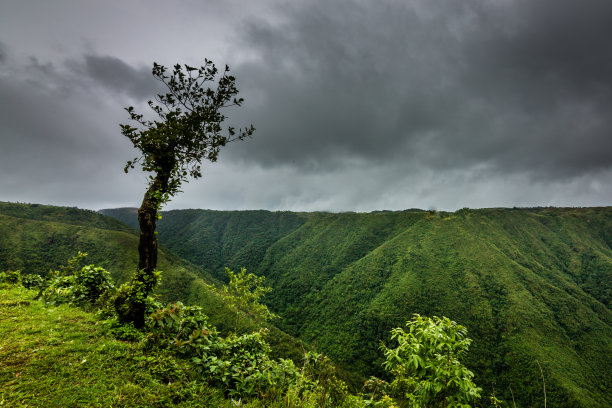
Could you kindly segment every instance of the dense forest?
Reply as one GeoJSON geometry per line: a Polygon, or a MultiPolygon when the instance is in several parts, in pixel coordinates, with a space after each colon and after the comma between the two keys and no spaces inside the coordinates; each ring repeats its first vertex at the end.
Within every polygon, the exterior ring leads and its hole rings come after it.
{"type": "MultiPolygon", "coordinates": [[[[330,356],[343,370],[343,374],[357,389],[370,374],[385,378],[381,340],[388,344],[391,330],[404,324],[413,314],[446,316],[466,326],[473,341],[465,364],[475,372],[474,381],[489,395],[494,394],[521,407],[542,406],[541,366],[545,379],[549,406],[599,407],[611,405],[612,339],[612,208],[566,209],[562,208],[464,210],[452,213],[412,210],[398,212],[350,213],[293,213],[289,212],[181,210],[163,212],[158,228],[162,248],[160,267],[164,273],[159,293],[163,299],[207,306],[213,323],[223,326],[227,312],[223,303],[207,284],[224,282],[224,266],[237,270],[242,266],[264,278],[273,289],[266,297],[267,306],[281,317],[274,321],[279,355],[290,356],[303,346],[296,337],[330,356]]],[[[136,265],[135,209],[103,210],[115,220],[91,211],[47,206],[0,203],[0,270],[16,269],[42,274],[59,266],[77,251],[88,251],[89,261],[106,267],[118,282],[125,281],[136,265]]]]}

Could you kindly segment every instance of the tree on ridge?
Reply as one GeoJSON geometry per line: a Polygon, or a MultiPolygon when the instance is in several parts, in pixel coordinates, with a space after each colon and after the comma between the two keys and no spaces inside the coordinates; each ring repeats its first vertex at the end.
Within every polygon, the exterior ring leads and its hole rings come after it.
{"type": "Polygon", "coordinates": [[[255,129],[252,125],[237,130],[230,126],[223,130],[222,124],[226,118],[222,111],[230,106],[241,106],[244,98],[236,98],[238,91],[235,84],[235,78],[229,74],[229,68],[226,64],[223,74],[216,81],[218,70],[212,62],[206,59],[204,65],[198,68],[185,65],[175,64],[170,74],[164,65],[153,63],[152,75],[166,86],[167,93],[158,95],[147,103],[158,118],[152,120],[146,119],[144,115],[136,113],[133,106],[125,108],[136,127],[125,124],[120,124],[122,134],[130,139],[136,149],[140,150],[140,156],[128,161],[124,169],[126,173],[137,165],[150,174],[148,187],[138,212],[140,232],[138,269],[131,282],[122,286],[115,300],[115,307],[122,322],[133,322],[136,327],[144,326],[145,302],[148,295],[158,283],[156,223],[161,206],[180,191],[181,185],[191,177],[195,179],[202,177],[201,168],[202,160],[216,161],[221,147],[232,141],[241,140],[252,135],[255,129]],[[213,90],[208,83],[217,83],[213,90]]]}

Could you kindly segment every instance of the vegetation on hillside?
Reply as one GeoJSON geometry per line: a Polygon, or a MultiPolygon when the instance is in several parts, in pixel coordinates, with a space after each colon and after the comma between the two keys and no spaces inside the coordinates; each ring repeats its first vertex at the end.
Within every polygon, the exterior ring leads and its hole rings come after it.
{"type": "MultiPolygon", "coordinates": [[[[138,255],[137,251],[138,239],[135,230],[115,220],[92,211],[60,207],[6,203],[0,203],[0,270],[21,270],[24,275],[35,274],[45,277],[51,272],[58,270],[79,251],[88,252],[87,262],[108,270],[115,285],[120,285],[129,279],[137,265],[138,255]],[[73,211],[77,214],[73,219],[70,215],[73,211]]],[[[202,269],[173,255],[162,247],[159,255],[158,266],[164,271],[160,285],[156,292],[157,299],[162,302],[180,301],[190,305],[205,305],[211,323],[225,334],[234,327],[235,314],[225,303],[218,292],[211,290],[211,285],[219,282],[202,269]]],[[[273,325],[267,325],[271,332],[270,340],[275,357],[291,358],[297,361],[309,347],[278,329],[273,325]]],[[[244,332],[255,329],[256,324],[243,320],[244,332]]]]}
{"type": "MultiPolygon", "coordinates": [[[[446,319],[422,319],[418,316],[409,323],[409,335],[398,328],[394,333],[400,344],[397,349],[385,349],[388,367],[397,378],[390,386],[381,380],[376,393],[351,395],[345,383],[337,377],[335,368],[327,357],[313,352],[305,353],[301,369],[288,359],[272,359],[270,346],[264,339],[267,329],[245,334],[232,333],[224,338],[209,322],[201,307],[175,303],[163,305],[149,297],[145,300],[147,317],[142,328],[122,321],[113,304],[122,289],[116,290],[108,272],[96,265],[78,266],[87,254],[79,252],[67,265],[43,278],[38,275],[23,275],[18,271],[0,272],[0,291],[8,301],[0,303],[0,333],[5,333],[6,341],[0,342],[0,349],[7,349],[6,358],[0,365],[0,402],[9,406],[101,406],[108,403],[114,406],[228,406],[230,398],[233,406],[270,407],[421,407],[426,405],[470,408],[468,403],[480,397],[480,390],[471,383],[471,373],[455,360],[467,350],[470,340],[465,338],[465,329],[446,319]],[[92,387],[84,391],[70,387],[71,395],[50,386],[60,382],[55,371],[38,372],[40,362],[45,363],[52,357],[60,363],[68,362],[68,368],[61,371],[61,377],[77,380],[77,375],[87,375],[92,387]],[[96,314],[97,330],[85,325],[70,325],[73,309],[60,309],[62,305],[77,306],[96,314]],[[134,382],[128,395],[124,396],[113,380],[98,380],[99,376],[111,374],[119,369],[134,382]],[[85,369],[72,369],[73,348],[64,346],[64,338],[85,342],[78,350],[81,366],[89,361],[85,369]],[[134,344],[114,350],[112,368],[100,360],[107,346],[116,344],[112,337],[134,344]],[[23,358],[23,346],[33,342],[40,346],[34,351],[50,349],[39,358],[23,358]],[[45,329],[50,325],[63,331],[58,344],[54,335],[48,336],[45,329]],[[51,318],[40,308],[43,304],[55,312],[51,318]],[[406,375],[414,360],[417,370],[406,375]],[[405,348],[407,335],[411,337],[410,348],[405,348]],[[41,321],[32,324],[32,314],[41,321]],[[20,287],[37,289],[28,293],[20,287]],[[145,364],[135,366],[134,360],[145,364]],[[114,385],[114,393],[107,388],[114,385]]],[[[257,315],[255,321],[262,322],[273,316],[258,300],[269,291],[252,274],[246,275],[243,269],[238,275],[229,270],[230,284],[223,288],[224,299],[241,311],[247,308],[257,315]]]]}
{"type": "Polygon", "coordinates": [[[0,361],[0,405],[8,407],[64,407],[68,406],[115,407],[293,407],[356,406],[360,400],[346,393],[337,395],[334,401],[332,383],[324,383],[317,378],[316,355],[310,352],[302,368],[296,367],[291,360],[271,360],[268,347],[260,333],[238,336],[220,337],[214,327],[209,326],[198,308],[189,308],[176,304],[160,310],[151,317],[151,332],[143,333],[118,325],[111,320],[105,320],[65,303],[49,305],[35,299],[36,291],[0,283],[0,349],[3,357],[0,361]],[[184,337],[181,333],[190,324],[197,328],[198,338],[191,333],[184,337]],[[188,338],[179,344],[182,337],[188,338]]]}
{"type": "Polygon", "coordinates": [[[268,298],[268,306],[282,317],[277,323],[283,330],[314,344],[355,377],[353,383],[360,387],[361,379],[373,373],[384,378],[378,339],[388,341],[391,330],[404,324],[406,317],[414,314],[446,316],[465,325],[475,341],[465,363],[475,372],[475,381],[488,394],[493,393],[508,402],[514,398],[519,406],[542,406],[541,376],[536,360],[540,363],[547,380],[548,402],[550,406],[600,407],[612,404],[612,382],[606,374],[612,370],[612,208],[536,208],[532,209],[511,209],[461,210],[454,213],[415,211],[329,214],[325,213],[300,214],[282,213],[284,218],[297,220],[283,235],[278,233],[277,212],[219,212],[200,210],[174,211],[163,213],[161,241],[190,261],[221,273],[220,265],[232,263],[232,253],[221,249],[251,236],[263,246],[249,259],[241,259],[253,272],[264,277],[273,290],[268,298]],[[241,229],[229,228],[237,223],[241,229]]]}
{"type": "MultiPolygon", "coordinates": [[[[212,276],[221,281],[226,280],[225,267],[237,270],[243,267],[250,271],[256,270],[261,263],[269,247],[304,224],[312,214],[281,211],[283,212],[272,212],[260,210],[236,211],[191,210],[161,211],[162,218],[156,223],[160,240],[165,247],[172,248],[173,253],[198,265],[202,265],[212,276]]],[[[138,228],[137,209],[133,208],[101,209],[102,214],[112,217],[136,229],[138,228]]]]}
{"type": "MultiPolygon", "coordinates": [[[[424,316],[445,316],[466,326],[473,341],[465,360],[484,396],[476,405],[488,406],[488,394],[521,406],[543,406],[542,373],[545,380],[548,406],[595,407],[612,405],[610,377],[604,374],[612,371],[612,321],[610,306],[612,212],[610,208],[572,209],[542,209],[461,210],[455,213],[412,211],[353,214],[186,211],[174,211],[187,227],[182,237],[168,222],[160,238],[185,242],[183,250],[204,265],[209,258],[220,266],[232,256],[222,248],[247,248],[251,239],[267,243],[251,252],[242,252],[243,260],[274,289],[266,297],[269,310],[282,316],[273,323],[314,344],[342,367],[343,378],[353,377],[352,388],[360,390],[364,379],[373,374],[392,383],[393,376],[383,370],[384,355],[380,349],[380,339],[390,346],[392,329],[404,326],[406,318],[417,312],[424,316]],[[191,242],[211,242],[212,253],[191,242]],[[216,226],[198,232],[203,225],[216,226]]],[[[15,216],[15,204],[11,204],[13,215],[5,215],[0,204],[0,264],[0,269],[25,269],[23,265],[36,260],[42,271],[54,270],[78,250],[90,251],[89,260],[109,270],[114,279],[132,270],[135,255],[124,248],[133,248],[134,234],[103,224],[90,231],[83,219],[72,224],[66,216],[61,222],[53,219],[53,207],[46,208],[44,221],[15,216]],[[66,253],[54,265],[55,253],[66,253]]],[[[227,337],[236,316],[208,286],[215,280],[194,264],[170,257],[161,283],[172,290],[160,292],[162,302],[180,300],[189,305],[207,305],[208,320],[227,337]]],[[[297,366],[301,365],[302,347],[283,332],[277,331],[268,337],[274,358],[291,356],[297,366]]],[[[107,218],[85,210],[80,216],[102,224],[107,218]]],[[[372,393],[377,394],[381,380],[371,379],[372,393]]],[[[257,323],[242,330],[242,334],[257,331],[257,323]]],[[[22,204],[24,214],[38,209],[22,204]]],[[[221,278],[223,269],[214,272],[221,278]]]]}
{"type": "Polygon", "coordinates": [[[466,356],[471,340],[467,336],[467,329],[449,319],[436,317],[428,318],[415,314],[407,324],[407,332],[402,328],[392,329],[392,339],[397,341],[398,345],[395,349],[382,346],[385,356],[384,367],[394,375],[393,381],[388,388],[391,394],[403,405],[423,407],[431,406],[454,407],[467,406],[481,397],[482,390],[472,382],[473,374],[460,360],[466,356]]]}

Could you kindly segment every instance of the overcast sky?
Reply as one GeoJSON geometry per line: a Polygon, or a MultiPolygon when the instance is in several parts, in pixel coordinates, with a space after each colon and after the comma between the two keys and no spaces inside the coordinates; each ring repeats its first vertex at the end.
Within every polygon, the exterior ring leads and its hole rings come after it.
{"type": "Polygon", "coordinates": [[[124,163],[138,154],[120,131],[119,123],[129,123],[124,107],[132,105],[146,114],[145,102],[161,89],[151,75],[151,63],[199,65],[206,58],[232,69],[245,105],[226,111],[229,126],[255,125],[254,138],[225,146],[216,163],[204,165],[204,178],[189,182],[167,208],[183,208],[360,211],[413,208],[455,210],[463,207],[564,206],[612,205],[612,2],[608,0],[360,0],[239,1],[235,0],[128,1],[4,0],[0,1],[0,200],[63,205],[94,209],[139,205],[147,183],[144,173],[123,174],[124,163]]]}

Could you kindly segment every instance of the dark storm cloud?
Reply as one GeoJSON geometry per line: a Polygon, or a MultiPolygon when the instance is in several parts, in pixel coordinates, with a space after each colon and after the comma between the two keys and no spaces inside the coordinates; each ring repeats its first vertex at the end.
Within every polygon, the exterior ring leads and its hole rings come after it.
{"type": "Polygon", "coordinates": [[[76,63],[75,66],[84,69],[85,73],[93,80],[100,85],[113,91],[119,93],[124,93],[136,99],[141,99],[150,97],[156,89],[161,93],[162,88],[159,83],[151,76],[151,67],[141,67],[135,68],[118,58],[110,56],[90,55],[85,55],[83,63],[76,63]]]}
{"type": "MultiPolygon", "coordinates": [[[[563,0],[559,1],[519,1],[500,6],[475,8],[475,27],[464,52],[468,66],[460,77],[486,105],[486,109],[498,124],[490,143],[484,138],[474,138],[473,141],[484,141],[482,149],[472,149],[482,157],[487,155],[499,161],[502,169],[513,169],[521,166],[564,177],[610,167],[612,147],[611,139],[612,121],[608,113],[612,107],[612,50],[607,39],[612,36],[612,2],[589,0],[577,3],[563,0]],[[505,139],[507,145],[506,154],[500,154],[500,147],[505,139]]],[[[466,137],[467,146],[473,146],[466,137]]]]}
{"type": "Polygon", "coordinates": [[[171,203],[171,207],[254,208],[306,210],[357,210],[423,208],[457,209],[463,207],[530,205],[602,205],[610,202],[612,169],[612,46],[612,3],[608,0],[412,0],[400,1],[334,0],[306,0],[211,1],[201,7],[186,2],[172,11],[125,1],[113,7],[69,1],[51,5],[40,1],[36,17],[21,3],[7,4],[0,20],[0,199],[86,206],[90,208],[137,205],[147,178],[138,172],[123,175],[123,163],[136,155],[128,139],[121,135],[118,124],[128,122],[124,107],[133,105],[139,113],[150,113],[146,101],[165,89],[151,75],[150,62],[197,64],[204,56],[231,66],[246,104],[227,110],[228,125],[243,126],[253,123],[257,129],[253,139],[225,147],[215,165],[205,164],[204,180],[192,183],[171,203]]]}
{"type": "MultiPolygon", "coordinates": [[[[433,125],[434,116],[427,106],[435,89],[427,90],[420,86],[406,87],[406,83],[423,83],[422,73],[405,64],[408,50],[403,50],[396,40],[397,33],[384,30],[388,10],[355,5],[351,7],[335,2],[296,11],[291,20],[282,26],[252,26],[248,34],[248,44],[261,53],[261,61],[240,67],[247,94],[264,95],[265,105],[259,110],[249,111],[245,116],[252,117],[264,142],[248,148],[248,154],[261,155],[264,161],[326,162],[336,157],[363,155],[375,159],[384,159],[400,153],[408,135],[418,138],[433,125]],[[256,89],[248,89],[254,82],[256,89]]],[[[420,18],[413,11],[405,10],[406,25],[395,24],[409,35],[420,18]]],[[[426,54],[428,50],[418,50],[418,54],[426,54]]],[[[415,34],[426,35],[415,30],[415,34]]]]}
{"type": "Polygon", "coordinates": [[[612,47],[608,46],[612,33],[612,2],[600,0],[572,1],[520,1],[508,2],[311,2],[285,9],[285,20],[280,24],[252,23],[243,39],[247,47],[259,57],[237,68],[247,102],[238,119],[247,118],[257,126],[257,142],[235,148],[234,153],[267,165],[294,163],[310,169],[330,169],[346,158],[362,158],[374,163],[407,160],[440,170],[485,164],[488,171],[507,172],[528,171],[535,177],[569,177],[612,167],[612,47]]]}
{"type": "Polygon", "coordinates": [[[109,107],[91,86],[92,79],[79,73],[84,71],[74,69],[76,63],[71,60],[62,64],[42,63],[32,56],[25,63],[10,59],[6,60],[6,68],[0,75],[0,132],[2,147],[0,151],[0,191],[3,199],[38,202],[77,203],[93,206],[111,192],[115,194],[123,189],[113,181],[113,175],[120,175],[129,147],[120,134],[117,124],[121,106],[109,107]]]}
{"type": "Polygon", "coordinates": [[[509,52],[504,56],[498,54],[499,60],[511,66],[520,67],[531,73],[542,75],[559,76],[568,86],[574,86],[577,93],[582,90],[593,91],[593,87],[603,86],[609,91],[612,84],[612,50],[610,46],[612,3],[606,0],[588,0],[577,2],[569,0],[530,1],[522,0],[516,4],[514,32],[510,34],[509,52]]]}
{"type": "Polygon", "coordinates": [[[4,63],[7,58],[7,52],[5,48],[5,46],[1,41],[0,43],[0,63],[4,63]]]}

